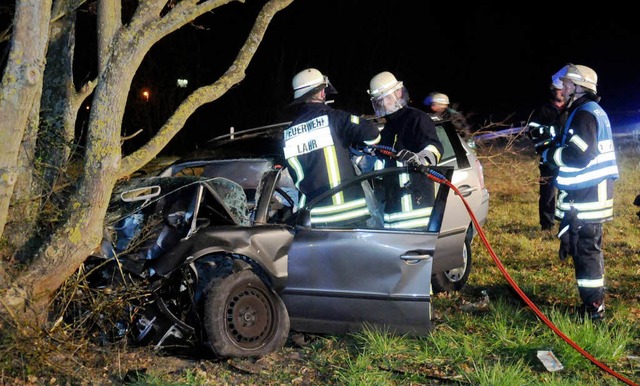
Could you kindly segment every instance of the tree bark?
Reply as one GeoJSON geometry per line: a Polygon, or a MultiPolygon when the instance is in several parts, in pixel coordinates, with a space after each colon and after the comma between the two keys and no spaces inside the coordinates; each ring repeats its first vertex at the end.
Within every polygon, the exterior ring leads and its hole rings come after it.
{"type": "Polygon", "coordinates": [[[32,106],[42,87],[42,79],[45,63],[45,57],[48,38],[50,16],[52,0],[24,0],[17,2],[13,24],[13,33],[10,43],[10,51],[0,90],[0,134],[3,139],[0,143],[0,236],[4,233],[9,205],[17,178],[17,166],[20,144],[22,140],[32,106]]]}

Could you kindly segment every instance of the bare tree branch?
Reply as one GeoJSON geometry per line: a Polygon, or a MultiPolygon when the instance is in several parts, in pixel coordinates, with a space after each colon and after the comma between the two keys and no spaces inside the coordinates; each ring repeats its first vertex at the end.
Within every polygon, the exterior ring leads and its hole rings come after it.
{"type": "Polygon", "coordinates": [[[260,44],[271,20],[276,13],[291,4],[294,0],[271,0],[261,10],[249,35],[234,61],[223,75],[215,83],[197,89],[182,102],[175,112],[160,129],[156,135],[144,146],[122,160],[118,178],[126,177],[143,166],[156,157],[159,152],[180,130],[191,114],[202,105],[215,101],[233,86],[244,80],[246,70],[252,58],[260,44]]]}

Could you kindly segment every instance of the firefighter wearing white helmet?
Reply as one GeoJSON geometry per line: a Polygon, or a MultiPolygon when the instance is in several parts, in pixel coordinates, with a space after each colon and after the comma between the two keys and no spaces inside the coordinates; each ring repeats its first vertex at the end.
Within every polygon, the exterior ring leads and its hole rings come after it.
{"type": "Polygon", "coordinates": [[[424,99],[424,104],[429,107],[431,111],[430,115],[439,119],[443,119],[443,115],[447,110],[449,106],[450,102],[448,96],[445,94],[437,92],[432,92],[424,99]]]}
{"type": "MultiPolygon", "coordinates": [[[[292,107],[296,108],[295,117],[284,131],[284,155],[291,175],[301,195],[297,206],[301,207],[322,193],[338,185],[344,180],[357,176],[350,156],[349,147],[376,144],[380,139],[379,129],[370,122],[355,115],[332,108],[326,104],[326,94],[335,91],[328,78],[315,68],[308,68],[295,75],[292,80],[293,98],[292,107]]],[[[339,226],[365,223],[371,216],[367,208],[363,189],[358,185],[351,190],[347,190],[333,196],[311,210],[311,224],[328,224],[339,226]]]]}
{"type": "Polygon", "coordinates": [[[569,102],[567,120],[555,145],[542,153],[542,161],[558,168],[554,183],[559,190],[556,203],[555,217],[561,222],[558,236],[560,240],[560,258],[564,260],[569,255],[573,256],[577,285],[586,315],[595,321],[604,318],[605,285],[604,280],[604,256],[601,248],[602,238],[602,224],[613,219],[613,204],[614,182],[619,176],[610,122],[606,113],[599,104],[600,97],[596,95],[597,77],[596,72],[587,66],[569,64],[566,73],[561,78],[563,85],[563,97],[569,102]]]}
{"type": "MultiPolygon", "coordinates": [[[[421,110],[408,106],[409,95],[402,81],[398,81],[391,72],[384,71],[371,78],[369,92],[373,108],[378,117],[384,117],[385,123],[382,131],[380,144],[393,149],[397,152],[394,158],[385,159],[384,167],[394,167],[414,163],[422,165],[436,165],[439,161],[444,148],[437,136],[435,125],[427,113],[421,110]]],[[[428,181],[411,180],[411,184],[407,184],[407,175],[403,174],[400,181],[393,181],[385,180],[385,228],[418,228],[426,226],[429,220],[429,205],[432,204],[433,184],[428,181]]]]}
{"type": "Polygon", "coordinates": [[[446,94],[438,92],[431,92],[422,103],[429,107],[429,114],[434,121],[450,120],[458,133],[462,138],[468,141],[469,146],[475,147],[475,143],[472,138],[471,131],[471,126],[468,122],[463,114],[454,108],[449,107],[450,103],[449,97],[446,94]]]}

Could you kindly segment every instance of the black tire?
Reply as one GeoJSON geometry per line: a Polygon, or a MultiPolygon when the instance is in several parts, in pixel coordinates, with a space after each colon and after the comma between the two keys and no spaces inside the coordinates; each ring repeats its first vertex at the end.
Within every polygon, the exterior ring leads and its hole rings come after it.
{"type": "Polygon", "coordinates": [[[464,263],[463,267],[435,274],[431,278],[432,289],[434,293],[449,292],[459,291],[463,289],[467,282],[471,271],[472,261],[472,255],[471,244],[472,238],[468,233],[463,248],[463,257],[464,263]]]}
{"type": "Polygon", "coordinates": [[[250,270],[244,270],[232,274],[226,277],[213,279],[208,288],[204,311],[205,330],[207,334],[210,347],[219,357],[254,357],[266,355],[283,347],[288,337],[290,326],[290,322],[287,310],[283,301],[274,291],[266,286],[259,277],[250,270]]]}

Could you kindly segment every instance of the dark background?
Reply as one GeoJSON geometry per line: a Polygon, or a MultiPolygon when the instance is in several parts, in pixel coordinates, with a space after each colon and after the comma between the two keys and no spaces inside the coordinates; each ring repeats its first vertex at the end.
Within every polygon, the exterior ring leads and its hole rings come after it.
{"type": "MultiPolygon", "coordinates": [[[[298,71],[313,66],[328,76],[337,90],[334,106],[360,114],[371,114],[372,110],[366,91],[372,76],[387,69],[405,83],[415,107],[426,108],[421,102],[430,91],[445,92],[478,128],[494,121],[519,126],[546,97],[551,76],[568,62],[590,66],[599,74],[598,92],[602,97],[602,105],[612,118],[640,109],[640,65],[638,46],[640,42],[636,18],[630,10],[605,4],[600,9],[587,7],[581,3],[516,4],[506,7],[486,3],[469,7],[453,2],[350,0],[297,0],[275,16],[243,82],[218,101],[201,109],[195,118],[208,116],[189,132],[195,133],[188,138],[202,140],[228,132],[229,125],[239,130],[287,119],[285,107],[291,99],[291,79],[298,71]]],[[[228,13],[204,22],[215,24],[211,37],[201,46],[203,57],[199,64],[221,72],[228,66],[228,61],[221,61],[224,35],[214,32],[219,28],[230,33],[240,26],[238,19],[253,20],[249,15],[257,6],[233,4],[225,9],[228,13]]],[[[233,34],[240,38],[235,44],[224,43],[224,47],[236,47],[247,35],[241,31],[233,34]]]]}
{"type": "MultiPolygon", "coordinates": [[[[509,7],[486,3],[431,2],[408,0],[297,0],[274,17],[243,81],[218,100],[202,107],[189,119],[184,129],[171,141],[164,154],[181,154],[204,145],[209,139],[228,132],[232,125],[236,131],[288,120],[287,104],[292,100],[291,79],[298,71],[313,66],[328,76],[338,92],[333,106],[358,114],[372,114],[367,92],[372,75],[389,70],[407,86],[414,107],[427,108],[421,102],[430,91],[445,92],[459,110],[465,113],[476,129],[495,123],[491,128],[518,127],[547,96],[551,75],[569,62],[593,67],[599,77],[598,92],[602,97],[601,104],[609,114],[615,131],[630,130],[640,108],[640,70],[639,37],[636,14],[629,6],[608,2],[589,7],[584,3],[514,3],[509,7]]],[[[146,57],[135,78],[123,124],[123,136],[143,128],[144,133],[125,143],[125,153],[130,152],[153,135],[182,99],[197,87],[212,83],[229,67],[245,39],[264,0],[249,0],[244,4],[231,2],[161,41],[146,57]],[[176,87],[176,78],[187,78],[190,84],[185,90],[176,87]],[[140,96],[143,88],[151,91],[148,101],[140,96]]],[[[75,72],[80,81],[95,76],[95,15],[85,11],[80,17],[75,72]]]]}

